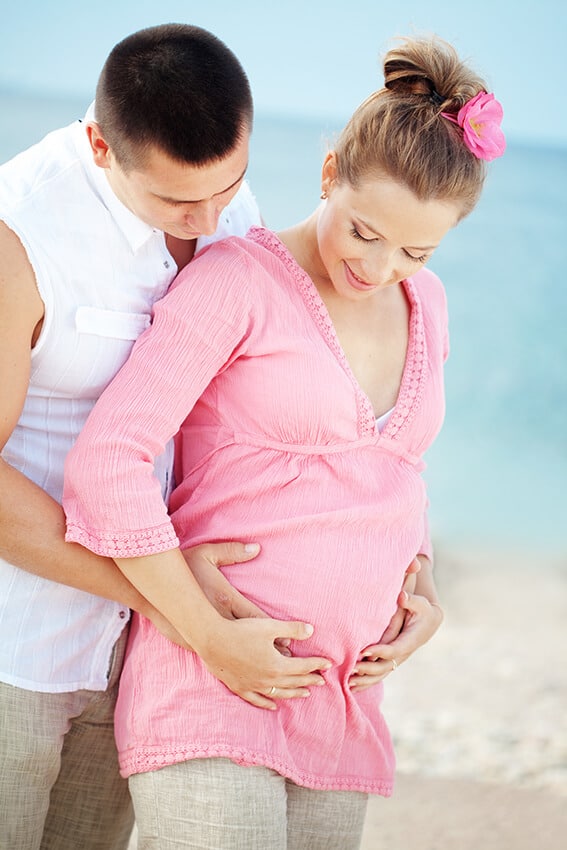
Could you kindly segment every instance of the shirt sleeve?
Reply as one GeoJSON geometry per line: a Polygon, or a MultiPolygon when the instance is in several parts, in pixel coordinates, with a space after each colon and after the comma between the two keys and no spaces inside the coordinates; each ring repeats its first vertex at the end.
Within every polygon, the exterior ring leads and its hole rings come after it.
{"type": "Polygon", "coordinates": [[[424,517],[424,525],[425,527],[423,540],[417,554],[426,556],[432,564],[433,562],[433,547],[429,527],[428,515],[426,510],[424,517]]]}
{"type": "Polygon", "coordinates": [[[66,462],[63,504],[67,517],[66,541],[79,543],[99,554],[111,557],[136,557],[176,548],[178,541],[162,497],[160,484],[154,473],[154,461],[163,451],[211,380],[245,348],[252,326],[252,300],[250,292],[250,261],[236,240],[229,240],[207,249],[181,272],[165,297],[155,305],[152,325],[137,341],[128,360],[98,400],[66,462]]]}
{"type": "MultiPolygon", "coordinates": [[[[447,361],[450,351],[448,310],[446,294],[440,279],[428,269],[427,269],[429,294],[433,303],[434,307],[430,315],[429,320],[435,329],[435,334],[440,341],[440,356],[442,364],[447,361]]],[[[429,501],[424,513],[424,536],[417,554],[426,556],[433,565],[434,551],[431,536],[428,512],[429,501]]]]}

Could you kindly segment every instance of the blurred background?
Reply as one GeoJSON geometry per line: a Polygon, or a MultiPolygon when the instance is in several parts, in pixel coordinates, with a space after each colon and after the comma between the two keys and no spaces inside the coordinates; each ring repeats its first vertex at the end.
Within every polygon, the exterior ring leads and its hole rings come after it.
{"type": "Polygon", "coordinates": [[[137,28],[173,21],[193,23],[214,31],[237,54],[249,75],[257,107],[249,179],[268,225],[277,230],[307,215],[318,201],[320,168],[325,152],[355,107],[382,82],[380,59],[397,35],[436,33],[454,44],[461,56],[472,63],[504,106],[508,150],[503,158],[492,163],[485,192],[477,209],[446,239],[430,263],[446,284],[450,311],[451,355],[447,365],[447,414],[444,429],[427,458],[433,535],[438,542],[453,549],[496,549],[562,555],[567,551],[567,516],[565,490],[567,475],[567,287],[562,277],[567,237],[567,114],[564,89],[564,46],[567,35],[567,7],[558,0],[542,0],[538,4],[480,0],[468,7],[446,0],[389,4],[368,0],[349,5],[342,0],[294,0],[272,4],[250,0],[197,3],[166,0],[157,5],[149,0],[102,0],[90,7],[66,0],[29,0],[4,11],[0,39],[0,163],[50,131],[83,115],[93,97],[98,74],[112,45],[137,28]]]}

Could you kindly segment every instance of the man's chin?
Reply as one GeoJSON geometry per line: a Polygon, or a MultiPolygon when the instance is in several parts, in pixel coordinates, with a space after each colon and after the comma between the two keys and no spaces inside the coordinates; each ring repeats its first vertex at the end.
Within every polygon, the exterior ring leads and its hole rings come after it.
{"type": "Polygon", "coordinates": [[[170,228],[165,228],[164,232],[168,237],[172,237],[179,240],[186,241],[194,241],[198,239],[202,234],[198,232],[191,230],[186,230],[182,228],[176,227],[172,227],[170,228]]]}

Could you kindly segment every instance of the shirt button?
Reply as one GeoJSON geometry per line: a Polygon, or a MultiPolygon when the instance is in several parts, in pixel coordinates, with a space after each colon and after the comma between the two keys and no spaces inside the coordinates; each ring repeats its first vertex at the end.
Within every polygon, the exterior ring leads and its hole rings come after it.
{"type": "Polygon", "coordinates": [[[121,619],[125,619],[126,617],[127,616],[125,611],[121,610],[119,613],[120,620],[121,619]]]}

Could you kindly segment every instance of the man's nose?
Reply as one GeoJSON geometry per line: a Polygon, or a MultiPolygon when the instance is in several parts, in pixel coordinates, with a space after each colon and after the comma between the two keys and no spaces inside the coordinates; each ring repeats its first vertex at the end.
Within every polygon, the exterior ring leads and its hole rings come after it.
{"type": "Polygon", "coordinates": [[[204,235],[211,235],[216,231],[221,210],[215,201],[203,201],[196,210],[194,207],[186,219],[193,229],[204,235]]]}

